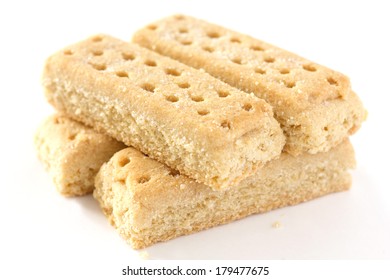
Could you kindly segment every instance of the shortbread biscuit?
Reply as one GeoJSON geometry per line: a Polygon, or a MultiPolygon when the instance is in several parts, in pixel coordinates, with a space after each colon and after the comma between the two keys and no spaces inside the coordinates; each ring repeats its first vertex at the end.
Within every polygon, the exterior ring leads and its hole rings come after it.
{"type": "Polygon", "coordinates": [[[60,51],[47,60],[43,80],[48,101],[61,112],[141,151],[198,181],[216,188],[221,188],[236,184],[266,162],[280,155],[285,139],[279,124],[273,117],[272,109],[266,102],[253,95],[249,95],[199,71],[134,44],[130,44],[105,35],[98,35],[60,51]]]}
{"type": "Polygon", "coordinates": [[[307,201],[329,193],[346,190],[350,187],[351,178],[347,170],[354,167],[355,162],[353,148],[347,140],[329,151],[313,155],[308,153],[295,157],[284,152],[279,159],[269,162],[254,175],[246,179],[236,188],[216,191],[185,176],[156,161],[149,158],[133,148],[127,148],[115,154],[109,162],[103,165],[96,177],[94,196],[99,202],[105,214],[123,237],[136,249],[143,248],[152,244],[195,232],[245,217],[252,214],[266,212],[274,209],[307,201]]]}
{"type": "Polygon", "coordinates": [[[92,192],[94,187],[94,179],[102,164],[110,159],[114,153],[126,147],[124,144],[119,142],[108,136],[96,132],[92,129],[59,114],[56,114],[46,119],[38,129],[34,139],[39,158],[51,175],[58,191],[65,196],[75,196],[84,195],[92,192]]]}
{"type": "Polygon", "coordinates": [[[255,94],[259,97],[264,99],[273,106],[275,117],[280,123],[287,138],[285,150],[295,155],[305,152],[315,153],[328,150],[356,131],[360,126],[365,117],[365,111],[357,95],[351,91],[349,79],[342,74],[259,40],[198,19],[180,15],[167,18],[156,22],[137,32],[133,38],[133,42],[196,68],[202,69],[225,82],[244,91],[255,94]]]}

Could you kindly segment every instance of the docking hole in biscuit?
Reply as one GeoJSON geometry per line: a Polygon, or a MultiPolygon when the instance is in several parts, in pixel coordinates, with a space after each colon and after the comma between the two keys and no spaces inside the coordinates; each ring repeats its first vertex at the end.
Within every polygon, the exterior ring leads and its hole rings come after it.
{"type": "Polygon", "coordinates": [[[266,57],[265,56],[264,61],[268,63],[273,63],[275,60],[275,58],[271,57],[266,57]]]}
{"type": "Polygon", "coordinates": [[[231,61],[236,64],[242,65],[240,64],[242,64],[242,60],[239,58],[233,58],[231,61]]]}
{"type": "Polygon", "coordinates": [[[180,83],[177,85],[181,88],[185,89],[190,87],[190,84],[186,82],[182,83],[180,83]]]}
{"type": "Polygon", "coordinates": [[[130,159],[126,157],[123,157],[118,160],[118,165],[121,167],[123,167],[129,163],[130,163],[130,159]]]}
{"type": "Polygon", "coordinates": [[[177,97],[173,95],[170,95],[166,97],[166,100],[170,102],[174,102],[173,103],[178,101],[179,100],[178,97],[177,97]]]}
{"type": "Polygon", "coordinates": [[[231,125],[229,121],[225,120],[221,122],[221,127],[229,129],[231,129],[231,125]]]}
{"type": "Polygon", "coordinates": [[[233,37],[230,39],[230,42],[235,43],[241,43],[241,40],[239,38],[233,37]]]}
{"type": "Polygon", "coordinates": [[[179,28],[179,33],[184,34],[184,33],[188,33],[188,29],[186,28],[179,28]]]}
{"type": "Polygon", "coordinates": [[[153,67],[157,66],[157,63],[155,61],[151,60],[147,60],[143,63],[148,66],[153,67]]]}
{"type": "Polygon", "coordinates": [[[166,70],[165,68],[165,73],[172,76],[180,76],[181,74],[182,73],[177,70],[172,68],[167,68],[166,70]]]}
{"type": "Polygon", "coordinates": [[[155,86],[151,84],[147,83],[144,84],[140,87],[146,91],[150,92],[154,92],[155,88],[155,86]]]}
{"type": "Polygon", "coordinates": [[[207,32],[207,36],[212,39],[215,39],[220,37],[220,34],[218,32],[214,31],[209,31],[211,32],[207,32]]]}
{"type": "Polygon", "coordinates": [[[129,53],[122,53],[122,55],[123,59],[127,61],[128,60],[134,60],[135,58],[135,56],[133,54],[129,53]]]}
{"type": "Polygon", "coordinates": [[[73,55],[73,51],[68,49],[69,50],[64,50],[63,54],[66,55],[73,55]]]}
{"type": "Polygon", "coordinates": [[[203,102],[204,100],[205,99],[201,96],[191,96],[191,100],[193,100],[195,102],[203,102]]]}
{"type": "Polygon", "coordinates": [[[282,74],[289,74],[290,72],[290,70],[286,68],[282,68],[284,69],[280,69],[279,72],[282,74]]]}
{"type": "Polygon", "coordinates": [[[292,88],[296,86],[295,82],[289,81],[285,81],[283,82],[286,87],[288,88],[292,88]]]}
{"type": "Polygon", "coordinates": [[[261,47],[257,45],[253,45],[249,48],[252,50],[257,51],[264,51],[264,48],[261,47]]]}
{"type": "Polygon", "coordinates": [[[68,140],[72,141],[75,140],[75,139],[77,135],[75,134],[71,134],[68,136],[68,140]]]}
{"type": "Polygon", "coordinates": [[[230,95],[229,92],[221,90],[217,91],[217,93],[220,98],[224,98],[230,95]]]}
{"type": "Polygon", "coordinates": [[[347,119],[345,118],[343,121],[343,125],[346,129],[349,125],[349,123],[347,119]]]}
{"type": "Polygon", "coordinates": [[[209,114],[209,111],[207,110],[198,110],[197,112],[200,116],[204,116],[209,114]]]}
{"type": "Polygon", "coordinates": [[[261,68],[257,67],[254,69],[255,73],[262,74],[262,75],[266,73],[266,70],[265,70],[261,68]]]}
{"type": "Polygon", "coordinates": [[[95,56],[99,56],[103,55],[103,51],[99,50],[96,50],[92,51],[92,54],[95,56]]]}
{"type": "Polygon", "coordinates": [[[253,106],[251,104],[247,103],[243,105],[242,107],[245,111],[249,111],[248,112],[253,110],[253,106]]]}
{"type": "Polygon", "coordinates": [[[100,64],[90,63],[91,66],[95,69],[99,71],[103,71],[106,70],[106,65],[104,64],[100,64]]]}
{"type": "Polygon", "coordinates": [[[95,42],[100,42],[104,39],[100,36],[96,36],[92,38],[92,41],[95,42]]]}
{"type": "Polygon", "coordinates": [[[153,25],[149,25],[146,27],[150,30],[156,30],[157,28],[157,26],[152,24],[153,25]]]}
{"type": "Polygon", "coordinates": [[[308,64],[304,64],[303,66],[302,64],[302,68],[307,71],[311,72],[315,72],[317,70],[316,67],[315,67],[312,65],[308,64]]]}
{"type": "Polygon", "coordinates": [[[182,20],[186,18],[182,15],[177,15],[173,17],[177,20],[182,20]]]}
{"type": "Polygon", "coordinates": [[[143,176],[142,176],[137,179],[137,183],[142,184],[146,183],[147,182],[151,180],[149,179],[151,179],[149,175],[145,175],[143,176]]]}
{"type": "Polygon", "coordinates": [[[204,46],[202,49],[207,52],[211,53],[214,52],[214,48],[213,48],[209,46],[204,46]]]}
{"type": "Polygon", "coordinates": [[[128,78],[128,73],[124,71],[117,71],[116,74],[117,76],[123,78],[121,77],[128,78]]]}
{"type": "Polygon", "coordinates": [[[179,42],[182,43],[180,44],[187,46],[192,44],[192,41],[190,40],[183,40],[179,42]]]}
{"type": "Polygon", "coordinates": [[[337,81],[333,78],[332,77],[328,77],[327,80],[330,85],[334,85],[337,86],[338,85],[337,81]]]}

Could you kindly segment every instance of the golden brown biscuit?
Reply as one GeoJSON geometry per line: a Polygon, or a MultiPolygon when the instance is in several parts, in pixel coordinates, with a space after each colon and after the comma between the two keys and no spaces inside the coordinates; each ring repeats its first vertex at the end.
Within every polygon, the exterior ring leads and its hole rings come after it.
{"type": "Polygon", "coordinates": [[[178,15],[161,20],[149,25],[135,34],[132,41],[157,52],[173,58],[195,68],[202,69],[225,82],[246,92],[253,93],[259,97],[264,99],[273,106],[275,117],[280,123],[287,138],[285,150],[295,155],[305,152],[315,153],[328,150],[342,141],[358,129],[365,117],[365,111],[357,95],[351,91],[349,79],[345,76],[337,72],[262,41],[253,38],[201,20],[186,16],[178,15]]]}
{"type": "Polygon", "coordinates": [[[39,158],[49,172],[59,192],[65,196],[75,196],[84,195],[92,192],[94,187],[94,179],[102,164],[110,159],[114,153],[126,147],[124,144],[119,142],[108,136],[96,132],[92,129],[59,114],[56,114],[46,119],[38,129],[34,139],[39,158]]]}
{"type": "Polygon", "coordinates": [[[279,159],[269,162],[254,175],[244,180],[238,187],[217,191],[195,181],[146,156],[132,148],[127,148],[115,154],[111,160],[102,166],[96,178],[94,196],[99,202],[105,214],[123,237],[136,249],[143,248],[158,242],[167,240],[233,221],[255,213],[261,213],[285,206],[297,204],[329,193],[346,190],[350,187],[351,177],[347,171],[355,165],[353,149],[349,141],[346,140],[339,145],[327,152],[312,155],[308,153],[295,157],[284,152],[279,159]]]}
{"type": "Polygon", "coordinates": [[[104,35],[97,35],[77,44],[70,46],[50,57],[46,64],[43,79],[47,100],[60,111],[77,120],[140,150],[148,155],[193,178],[217,189],[226,187],[237,183],[254,172],[259,166],[280,155],[285,142],[284,136],[279,124],[273,117],[272,109],[267,103],[253,95],[247,94],[195,69],[141,47],[104,35]]]}

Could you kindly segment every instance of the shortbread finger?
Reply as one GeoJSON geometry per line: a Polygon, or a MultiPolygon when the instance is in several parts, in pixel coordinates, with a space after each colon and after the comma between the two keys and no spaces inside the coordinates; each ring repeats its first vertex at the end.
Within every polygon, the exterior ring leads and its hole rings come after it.
{"type": "Polygon", "coordinates": [[[47,99],[60,111],[139,150],[197,180],[218,189],[236,184],[266,162],[280,155],[285,139],[279,124],[273,117],[272,109],[265,101],[236,89],[202,72],[143,48],[105,35],[98,35],[64,49],[47,60],[43,81],[46,91],[47,99]]]}
{"type": "Polygon", "coordinates": [[[110,161],[103,165],[96,178],[94,196],[99,202],[105,214],[120,234],[124,238],[136,249],[143,248],[152,244],[195,232],[245,217],[252,214],[266,212],[274,209],[307,201],[329,193],[346,190],[350,187],[351,178],[347,170],[355,166],[354,153],[351,144],[347,140],[336,147],[327,152],[312,155],[308,153],[295,157],[283,152],[281,157],[268,163],[254,175],[241,182],[240,187],[219,191],[215,191],[208,187],[184,176],[162,164],[145,156],[133,148],[128,148],[116,153],[110,161]]]}
{"type": "Polygon", "coordinates": [[[306,151],[312,153],[328,150],[356,131],[360,126],[365,117],[365,111],[358,97],[351,91],[349,79],[342,74],[259,40],[195,18],[180,15],[167,18],[150,25],[134,34],[133,41],[158,53],[169,56],[195,68],[202,69],[227,83],[244,91],[255,94],[264,99],[273,106],[275,117],[280,123],[287,138],[285,150],[296,155],[306,151]]]}
{"type": "Polygon", "coordinates": [[[75,196],[84,195],[92,192],[94,187],[94,179],[102,164],[110,159],[114,153],[126,147],[124,144],[119,142],[108,136],[96,132],[92,129],[59,114],[55,114],[46,119],[38,129],[34,139],[39,158],[49,172],[58,191],[65,196],[75,196]]]}

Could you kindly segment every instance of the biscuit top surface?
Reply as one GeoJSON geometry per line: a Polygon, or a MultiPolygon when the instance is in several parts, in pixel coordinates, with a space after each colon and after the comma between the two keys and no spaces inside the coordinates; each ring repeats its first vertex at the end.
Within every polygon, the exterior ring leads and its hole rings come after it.
{"type": "Polygon", "coordinates": [[[48,59],[47,67],[51,67],[52,73],[57,68],[66,68],[62,74],[69,75],[78,75],[80,80],[87,79],[89,84],[94,83],[97,90],[114,97],[121,101],[121,106],[130,106],[132,110],[137,110],[149,117],[155,115],[154,117],[164,118],[167,123],[172,122],[183,125],[179,129],[198,130],[199,134],[205,136],[204,131],[208,135],[218,137],[231,137],[235,138],[253,129],[261,127],[260,119],[265,117],[272,118],[273,113],[271,106],[261,99],[252,94],[248,94],[224,83],[204,72],[200,71],[136,45],[122,41],[106,35],[96,35],[86,40],[66,48],[48,59]]]}
{"type": "Polygon", "coordinates": [[[187,16],[177,15],[156,22],[136,33],[133,40],[143,45],[146,40],[150,43],[148,47],[162,53],[172,55],[173,51],[181,50],[182,52],[176,58],[180,60],[184,59],[193,66],[199,68],[204,68],[215,76],[231,83],[232,75],[226,77],[226,72],[233,71],[237,83],[242,90],[255,93],[259,97],[264,98],[273,105],[282,109],[293,105],[298,109],[304,109],[311,105],[319,104],[325,101],[341,98],[350,93],[350,83],[347,77],[337,72],[267,43],[253,38],[204,21],[187,16]],[[169,41],[170,47],[163,48],[169,41]],[[192,54],[194,58],[189,58],[187,54],[192,54]],[[201,61],[195,61],[201,56],[201,61]],[[202,65],[206,62],[209,66],[202,65]],[[185,47],[188,51],[184,52],[185,47]]]}

